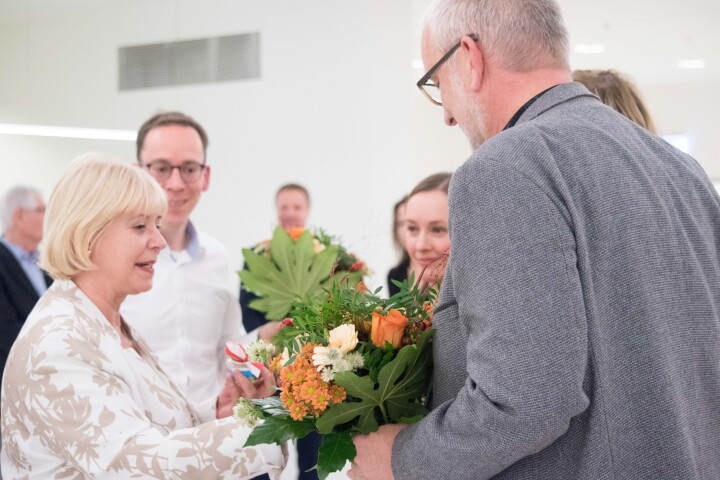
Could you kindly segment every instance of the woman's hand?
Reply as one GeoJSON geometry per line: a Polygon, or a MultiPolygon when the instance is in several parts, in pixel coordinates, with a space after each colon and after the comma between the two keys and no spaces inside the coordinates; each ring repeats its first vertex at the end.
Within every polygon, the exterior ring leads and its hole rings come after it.
{"type": "Polygon", "coordinates": [[[251,381],[237,370],[227,374],[225,384],[217,399],[216,417],[219,419],[227,417],[232,414],[232,410],[238,398],[242,397],[250,399],[257,398],[264,398],[272,395],[275,391],[275,380],[273,375],[266,367],[262,367],[260,378],[254,382],[251,381]]]}

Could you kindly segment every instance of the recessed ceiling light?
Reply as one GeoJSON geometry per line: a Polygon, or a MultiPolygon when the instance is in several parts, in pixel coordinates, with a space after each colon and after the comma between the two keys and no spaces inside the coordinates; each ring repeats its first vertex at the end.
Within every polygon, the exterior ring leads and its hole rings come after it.
{"type": "Polygon", "coordinates": [[[590,54],[605,53],[606,49],[605,45],[601,44],[579,44],[574,47],[574,52],[582,54],[590,54]]]}
{"type": "Polygon", "coordinates": [[[702,59],[687,59],[685,60],[679,60],[677,63],[677,67],[681,69],[701,69],[706,67],[706,62],[702,59]]]}
{"type": "Polygon", "coordinates": [[[66,127],[34,125],[10,124],[0,124],[0,134],[45,136],[54,137],[92,139],[130,141],[135,141],[137,136],[137,132],[129,130],[116,130],[66,127]]]}
{"type": "Polygon", "coordinates": [[[413,69],[423,69],[424,67],[423,61],[420,59],[416,59],[412,61],[412,65],[411,63],[413,69]]]}

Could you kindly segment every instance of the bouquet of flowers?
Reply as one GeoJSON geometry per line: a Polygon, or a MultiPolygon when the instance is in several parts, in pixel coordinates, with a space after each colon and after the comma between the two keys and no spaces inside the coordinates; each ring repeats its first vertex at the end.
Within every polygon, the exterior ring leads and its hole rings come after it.
{"type": "Polygon", "coordinates": [[[287,316],[294,301],[309,294],[318,294],[331,286],[334,279],[343,281],[354,286],[360,285],[368,272],[364,262],[351,253],[334,238],[320,229],[312,231],[301,228],[295,228],[287,230],[277,226],[271,239],[260,243],[252,249],[242,249],[247,268],[239,273],[244,288],[256,294],[259,298],[249,303],[249,307],[264,313],[268,320],[281,320],[287,316]]]}
{"type": "Polygon", "coordinates": [[[245,445],[249,446],[265,443],[282,443],[291,439],[299,439],[314,431],[324,435],[318,454],[317,469],[320,478],[324,479],[332,472],[341,470],[347,461],[352,461],[357,454],[351,436],[374,432],[384,423],[412,423],[422,418],[427,412],[425,403],[432,370],[432,306],[436,291],[421,291],[411,278],[402,283],[397,282],[401,292],[386,300],[376,296],[380,289],[372,293],[362,291],[347,284],[335,282],[322,296],[309,296],[293,303],[290,317],[283,320],[283,327],[271,344],[260,340],[248,348],[250,360],[264,362],[277,374],[280,396],[256,400],[240,399],[234,410],[235,416],[254,428],[245,445]]]}

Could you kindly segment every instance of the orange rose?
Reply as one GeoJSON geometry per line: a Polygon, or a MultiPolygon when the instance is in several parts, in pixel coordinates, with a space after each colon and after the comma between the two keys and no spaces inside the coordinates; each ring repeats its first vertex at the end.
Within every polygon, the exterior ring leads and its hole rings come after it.
{"type": "Polygon", "coordinates": [[[378,312],[372,313],[371,340],[376,347],[384,348],[386,342],[391,343],[395,349],[400,348],[402,339],[408,320],[398,309],[391,309],[386,316],[378,312]]]}
{"type": "Polygon", "coordinates": [[[306,231],[303,227],[291,227],[293,228],[288,228],[286,231],[294,241],[297,241],[300,236],[306,231]]]}

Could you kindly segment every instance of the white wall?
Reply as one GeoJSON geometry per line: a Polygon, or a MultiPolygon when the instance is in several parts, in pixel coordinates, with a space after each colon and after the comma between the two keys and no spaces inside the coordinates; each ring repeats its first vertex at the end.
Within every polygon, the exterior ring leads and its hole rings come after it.
{"type": "Polygon", "coordinates": [[[688,136],[690,154],[698,159],[710,177],[716,180],[720,180],[720,125],[717,114],[720,110],[720,82],[702,82],[694,83],[691,87],[677,83],[646,85],[641,88],[649,109],[657,120],[659,133],[663,135],[682,134],[688,136]]]}
{"type": "MultiPolygon", "coordinates": [[[[124,129],[135,129],[158,109],[179,109],[192,115],[207,128],[211,140],[207,158],[212,166],[211,185],[193,216],[200,228],[220,239],[230,250],[234,265],[241,265],[240,249],[268,236],[274,221],[273,194],[276,187],[291,180],[308,185],[313,197],[312,223],[341,236],[375,271],[373,286],[383,285],[384,274],[395,258],[390,241],[391,205],[423,177],[439,170],[453,170],[470,152],[460,132],[434,126],[442,123],[440,109],[429,104],[413,85],[421,73],[410,66],[415,55],[417,7],[410,1],[316,0],[312,2],[274,1],[270,9],[266,3],[246,0],[216,1],[94,2],[17,19],[0,27],[0,122],[124,129]],[[117,91],[117,48],[123,46],[249,32],[262,31],[261,80],[122,92],[117,91]],[[442,143],[430,141],[435,133],[442,143]]],[[[0,191],[17,182],[39,185],[48,194],[67,161],[85,151],[106,151],[132,160],[135,146],[130,142],[95,141],[0,135],[0,159],[13,166],[0,177],[0,191]]]]}

